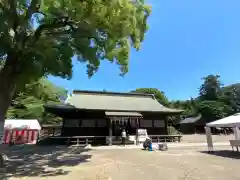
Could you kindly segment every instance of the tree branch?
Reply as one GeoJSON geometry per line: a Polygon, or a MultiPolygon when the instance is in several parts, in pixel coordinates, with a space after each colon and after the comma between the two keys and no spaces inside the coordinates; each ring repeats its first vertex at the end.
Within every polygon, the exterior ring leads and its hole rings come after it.
{"type": "Polygon", "coordinates": [[[69,26],[72,28],[73,28],[72,24],[69,22],[67,17],[59,17],[61,18],[57,18],[53,20],[53,23],[49,24],[43,24],[38,27],[33,36],[34,36],[34,42],[36,42],[40,37],[42,32],[46,29],[53,29],[69,26]]]}
{"type": "Polygon", "coordinates": [[[38,27],[34,34],[34,39],[33,37],[34,40],[34,44],[40,37],[42,32],[46,29],[53,29],[63,27],[59,25],[61,24],[55,23],[52,24],[43,24],[38,27]]]}
{"type": "Polygon", "coordinates": [[[34,12],[39,12],[41,0],[31,0],[31,3],[26,13],[25,19],[28,20],[31,18],[32,14],[36,13],[34,12]]]}
{"type": "Polygon", "coordinates": [[[15,33],[18,25],[18,16],[16,6],[16,0],[9,0],[10,9],[10,13],[13,19],[13,25],[12,27],[14,31],[15,33]]]}
{"type": "MultiPolygon", "coordinates": [[[[48,34],[65,35],[70,34],[68,35],[75,33],[77,34],[78,31],[81,31],[82,34],[84,34],[82,37],[85,35],[86,38],[91,39],[97,39],[96,37],[92,35],[86,27],[86,25],[90,25],[88,23],[84,21],[82,25],[81,26],[85,28],[80,28],[79,26],[79,21],[78,23],[76,23],[72,20],[67,17],[63,16],[65,17],[60,17],[55,19],[52,24],[43,24],[38,27],[33,36],[33,43],[37,42],[41,35],[44,30],[50,29],[54,30],[52,29],[62,28],[68,26],[70,27],[70,29],[60,32],[51,32],[46,33],[46,35],[48,34]]],[[[78,36],[80,37],[79,34],[78,36]]]]}

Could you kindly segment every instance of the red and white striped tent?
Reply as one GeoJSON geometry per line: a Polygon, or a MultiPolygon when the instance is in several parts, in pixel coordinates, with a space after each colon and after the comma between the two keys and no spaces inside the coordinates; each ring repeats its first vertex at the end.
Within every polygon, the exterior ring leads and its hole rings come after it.
{"type": "Polygon", "coordinates": [[[5,122],[4,126],[4,130],[3,143],[6,144],[10,144],[8,143],[13,142],[16,144],[36,144],[40,133],[41,127],[37,119],[6,119],[5,122]]]}

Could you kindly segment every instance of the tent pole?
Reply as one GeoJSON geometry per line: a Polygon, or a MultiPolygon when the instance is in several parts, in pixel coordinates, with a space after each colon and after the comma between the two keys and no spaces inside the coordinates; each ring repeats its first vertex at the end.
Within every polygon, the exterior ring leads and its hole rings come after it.
{"type": "Polygon", "coordinates": [[[234,128],[233,126],[234,137],[235,135],[235,140],[236,140],[240,139],[240,134],[239,129],[236,125],[234,128]]]}

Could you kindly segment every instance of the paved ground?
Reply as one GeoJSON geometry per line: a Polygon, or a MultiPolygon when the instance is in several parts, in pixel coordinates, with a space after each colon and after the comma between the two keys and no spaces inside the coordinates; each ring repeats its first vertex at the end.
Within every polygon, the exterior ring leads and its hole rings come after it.
{"type": "Polygon", "coordinates": [[[50,180],[111,180],[195,180],[239,180],[240,178],[239,170],[240,162],[240,153],[232,153],[229,146],[221,146],[215,148],[216,152],[213,154],[209,154],[206,152],[206,147],[180,147],[170,148],[167,152],[156,151],[150,152],[139,149],[124,149],[94,150],[83,150],[78,147],[34,147],[23,147],[23,150],[19,147],[13,147],[10,154],[11,162],[10,162],[6,173],[2,173],[2,179],[18,180],[16,179],[37,180],[43,179],[50,180]]]}

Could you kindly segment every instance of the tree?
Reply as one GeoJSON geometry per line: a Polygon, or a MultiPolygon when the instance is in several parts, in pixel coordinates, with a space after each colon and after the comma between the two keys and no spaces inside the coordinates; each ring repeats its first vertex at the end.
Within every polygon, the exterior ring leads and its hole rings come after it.
{"type": "Polygon", "coordinates": [[[228,115],[231,115],[235,113],[240,112],[240,84],[231,84],[233,85],[226,86],[221,89],[222,94],[220,98],[220,101],[224,102],[228,107],[228,115]]]}
{"type": "Polygon", "coordinates": [[[219,119],[223,118],[227,115],[226,111],[228,107],[222,102],[218,101],[210,101],[204,100],[206,101],[201,101],[198,107],[198,112],[201,113],[203,119],[205,123],[206,123],[219,119]]]}
{"type": "Polygon", "coordinates": [[[200,93],[200,98],[204,100],[215,100],[219,98],[221,91],[221,87],[222,85],[219,79],[221,77],[218,75],[208,75],[208,76],[203,78],[204,82],[202,85],[201,84],[199,95],[200,93]]]}
{"type": "Polygon", "coordinates": [[[153,94],[158,102],[162,104],[163,105],[168,106],[169,104],[169,102],[167,98],[164,93],[165,92],[160,91],[156,88],[139,88],[133,91],[130,92],[133,92],[140,93],[153,94]]]}
{"type": "MultiPolygon", "coordinates": [[[[0,121],[3,122],[6,112],[17,89],[21,89],[26,84],[33,82],[42,77],[50,75],[59,76],[63,78],[71,78],[72,74],[72,57],[87,65],[87,72],[90,77],[96,72],[100,64],[101,60],[108,60],[112,62],[116,62],[120,66],[121,74],[125,74],[128,70],[128,66],[129,52],[132,46],[138,50],[143,39],[147,28],[147,19],[151,10],[149,6],[145,5],[144,0],[117,0],[113,1],[97,0],[84,0],[80,1],[76,0],[32,0],[28,1],[16,0],[8,0],[0,2],[0,9],[1,13],[0,17],[2,24],[0,28],[0,62],[1,66],[0,71],[0,121]]],[[[3,132],[3,126],[1,126],[0,132],[3,132]]]]}
{"type": "Polygon", "coordinates": [[[50,114],[45,112],[44,111],[43,105],[47,103],[52,103],[50,104],[58,103],[60,102],[60,98],[68,96],[67,95],[67,91],[61,88],[56,86],[46,79],[40,79],[40,80],[31,84],[29,84],[25,85],[24,90],[21,91],[16,94],[14,100],[13,100],[7,114],[8,119],[9,118],[30,119],[36,119],[40,120],[40,123],[46,123],[50,124],[55,123],[60,121],[61,119],[50,114]]]}

